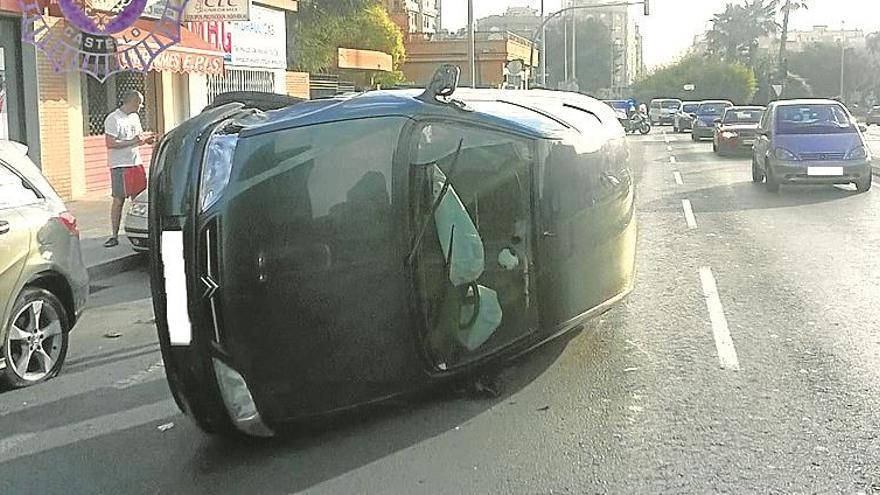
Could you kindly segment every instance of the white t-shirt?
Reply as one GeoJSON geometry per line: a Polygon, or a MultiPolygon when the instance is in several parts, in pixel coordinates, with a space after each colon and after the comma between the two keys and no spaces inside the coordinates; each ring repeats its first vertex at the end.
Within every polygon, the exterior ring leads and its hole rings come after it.
{"type": "MultiPolygon", "coordinates": [[[[143,133],[141,122],[137,113],[127,114],[120,109],[117,109],[106,117],[104,122],[105,134],[120,140],[130,140],[135,138],[143,133]]],[[[142,164],[142,159],[138,151],[138,146],[135,144],[129,147],[108,149],[108,162],[110,168],[127,167],[142,164]]]]}

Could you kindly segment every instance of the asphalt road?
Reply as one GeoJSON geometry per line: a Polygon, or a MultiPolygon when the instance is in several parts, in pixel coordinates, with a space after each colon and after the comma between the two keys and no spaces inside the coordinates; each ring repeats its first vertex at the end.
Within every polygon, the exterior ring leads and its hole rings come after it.
{"type": "Polygon", "coordinates": [[[640,230],[636,290],[627,301],[566,342],[558,342],[528,356],[502,373],[503,396],[485,400],[449,393],[340,423],[323,431],[252,445],[235,444],[204,436],[170,403],[154,333],[145,273],[135,271],[100,283],[88,312],[73,335],[68,365],[61,376],[37,388],[0,393],[0,494],[235,493],[573,493],[880,493],[880,303],[873,298],[880,294],[880,188],[863,195],[844,187],[783,188],[777,196],[750,182],[748,159],[715,158],[710,143],[691,143],[687,136],[664,136],[661,127],[648,136],[631,138],[637,176],[640,230]]]}

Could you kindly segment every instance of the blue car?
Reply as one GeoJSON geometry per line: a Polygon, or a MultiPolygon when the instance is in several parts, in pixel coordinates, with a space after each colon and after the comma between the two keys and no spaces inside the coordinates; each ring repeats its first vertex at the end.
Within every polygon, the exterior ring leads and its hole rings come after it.
{"type": "Polygon", "coordinates": [[[854,118],[841,103],[831,100],[790,100],[771,103],[760,123],[752,161],[752,178],[755,183],[765,180],[768,191],[777,192],[781,184],[843,184],[854,183],[859,192],[866,192],[871,188],[872,180],[871,155],[863,137],[864,127],[856,124],[854,118]]]}
{"type": "Polygon", "coordinates": [[[693,141],[699,141],[703,139],[709,139],[714,137],[715,123],[719,123],[722,116],[727,108],[734,106],[732,102],[725,100],[708,100],[700,103],[695,115],[693,122],[691,137],[693,141]]]}

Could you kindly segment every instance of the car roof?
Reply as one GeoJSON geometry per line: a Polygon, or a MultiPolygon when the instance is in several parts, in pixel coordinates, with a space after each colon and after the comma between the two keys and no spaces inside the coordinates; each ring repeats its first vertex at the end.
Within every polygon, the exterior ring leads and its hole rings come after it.
{"type": "Polygon", "coordinates": [[[766,107],[759,105],[746,105],[738,106],[734,105],[726,110],[762,110],[766,109],[766,107]]]}
{"type": "Polygon", "coordinates": [[[0,139],[0,159],[11,166],[29,182],[34,186],[39,189],[44,196],[57,202],[61,202],[60,198],[46,179],[40,170],[30,159],[26,154],[28,149],[24,144],[12,141],[0,139]]]}
{"type": "Polygon", "coordinates": [[[844,106],[841,102],[831,99],[812,99],[802,99],[780,100],[775,101],[770,104],[777,106],[791,106],[795,105],[818,104],[828,104],[839,105],[844,106]]]}
{"type": "Polygon", "coordinates": [[[698,102],[702,105],[703,104],[712,104],[721,103],[728,104],[728,103],[732,105],[732,102],[728,100],[705,100],[698,102]]]}
{"type": "Polygon", "coordinates": [[[464,111],[453,104],[434,104],[419,100],[422,90],[386,90],[344,95],[332,98],[306,101],[283,109],[267,112],[265,120],[242,131],[242,137],[302,126],[374,117],[409,117],[444,116],[490,126],[538,138],[554,138],[577,129],[566,121],[558,109],[564,106],[574,106],[597,116],[601,122],[618,121],[612,109],[600,101],[593,98],[575,93],[549,90],[498,90],[465,88],[456,90],[452,98],[465,103],[470,110],[464,111]]]}

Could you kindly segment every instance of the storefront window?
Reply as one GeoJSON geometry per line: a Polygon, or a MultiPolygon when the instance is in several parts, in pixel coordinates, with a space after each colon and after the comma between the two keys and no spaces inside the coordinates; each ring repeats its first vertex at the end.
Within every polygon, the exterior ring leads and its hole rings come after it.
{"type": "Polygon", "coordinates": [[[155,87],[155,73],[123,72],[112,75],[103,84],[92,77],[84,75],[84,127],[86,135],[91,136],[104,134],[103,124],[107,115],[120,106],[122,97],[127,90],[139,90],[145,97],[144,107],[139,113],[145,131],[157,131],[157,121],[158,103],[155,87]]]}

